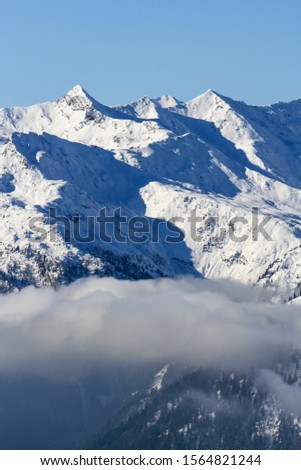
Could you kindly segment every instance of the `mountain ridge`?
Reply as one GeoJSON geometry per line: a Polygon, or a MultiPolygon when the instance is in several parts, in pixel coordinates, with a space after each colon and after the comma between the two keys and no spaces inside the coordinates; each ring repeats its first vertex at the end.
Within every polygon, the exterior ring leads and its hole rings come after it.
{"type": "MultiPolygon", "coordinates": [[[[299,209],[301,200],[301,100],[265,106],[254,106],[225,97],[211,90],[185,103],[167,95],[154,99],[145,97],[133,103],[110,107],[100,103],[77,85],[58,100],[24,108],[19,107],[0,109],[0,212],[2,216],[0,252],[0,283],[2,291],[32,284],[39,286],[65,283],[84,275],[110,275],[127,278],[185,275],[198,275],[211,278],[228,278],[262,286],[271,286],[279,291],[278,299],[289,300],[300,295],[301,214],[299,209]],[[160,243],[145,242],[141,244],[112,242],[108,244],[95,240],[89,244],[67,243],[59,229],[55,243],[33,241],[29,222],[34,217],[44,217],[52,206],[63,216],[77,215],[84,230],[89,216],[96,216],[102,206],[112,211],[119,207],[126,216],[146,217],[148,225],[154,221],[169,221],[176,217],[184,220],[174,226],[185,235],[182,243],[172,245],[163,241],[167,228],[162,228],[160,243]],[[273,240],[252,241],[251,225],[256,208],[260,222],[269,217],[265,227],[273,240]],[[237,234],[242,234],[245,225],[248,229],[248,238],[243,243],[231,239],[229,225],[236,216],[243,219],[243,226],[237,223],[237,234]],[[199,237],[191,237],[192,226],[188,219],[193,211],[199,211],[199,237]],[[43,263],[50,267],[61,274],[46,274],[43,263]],[[227,233],[223,239],[218,236],[224,228],[227,233]]],[[[49,231],[49,224],[42,222],[43,229],[49,231]]]]}

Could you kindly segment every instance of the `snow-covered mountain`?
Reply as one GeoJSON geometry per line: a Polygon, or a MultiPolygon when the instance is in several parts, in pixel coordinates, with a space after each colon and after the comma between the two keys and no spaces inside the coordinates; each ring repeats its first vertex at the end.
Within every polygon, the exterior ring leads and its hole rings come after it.
{"type": "MultiPolygon", "coordinates": [[[[5,291],[31,284],[39,286],[57,285],[91,274],[106,275],[133,279],[186,274],[215,278],[230,278],[247,283],[276,286],[283,300],[297,299],[301,292],[301,209],[301,100],[261,107],[248,105],[222,96],[211,90],[185,104],[170,96],[153,99],[146,97],[128,105],[108,107],[99,103],[80,87],[76,87],[55,102],[28,107],[0,110],[0,290],[5,291]],[[72,218],[71,231],[78,229],[84,234],[90,217],[99,215],[99,210],[105,208],[108,214],[118,207],[122,217],[144,216],[148,223],[160,227],[158,240],[143,240],[139,243],[118,238],[109,243],[97,237],[83,244],[63,234],[62,227],[49,225],[49,208],[55,209],[57,215],[72,218]],[[186,235],[177,243],[170,243],[166,238],[167,233],[179,233],[186,235]],[[41,239],[32,221],[49,234],[41,239]],[[256,235],[257,226],[264,228],[256,235]],[[191,218],[197,217],[195,226],[191,218]]],[[[127,224],[122,224],[120,236],[126,235],[127,224]]]]}
{"type": "MultiPolygon", "coordinates": [[[[177,380],[164,376],[160,389],[148,390],[134,394],[131,400],[109,422],[100,435],[91,442],[90,446],[97,449],[159,449],[163,450],[242,449],[273,449],[277,450],[300,449],[301,441],[300,428],[301,424],[299,412],[284,406],[270,390],[265,382],[265,375],[274,376],[272,371],[246,371],[236,370],[230,371],[201,369],[188,374],[177,380]]],[[[299,365],[295,363],[295,367],[283,374],[284,378],[283,387],[290,387],[297,390],[300,386],[300,372],[299,365]]]]}

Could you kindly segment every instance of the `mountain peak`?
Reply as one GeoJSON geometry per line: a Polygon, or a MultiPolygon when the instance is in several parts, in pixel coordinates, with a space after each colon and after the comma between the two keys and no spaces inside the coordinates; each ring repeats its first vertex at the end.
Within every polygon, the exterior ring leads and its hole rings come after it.
{"type": "Polygon", "coordinates": [[[180,104],[182,104],[181,101],[177,100],[174,96],[168,95],[162,95],[162,96],[157,98],[156,101],[157,102],[159,103],[162,108],[169,108],[174,107],[180,104]]]}
{"type": "Polygon", "coordinates": [[[72,107],[73,110],[81,110],[90,107],[94,105],[95,101],[80,85],[76,85],[60,99],[58,100],[59,104],[61,102],[67,103],[67,105],[72,107]]]}
{"type": "Polygon", "coordinates": [[[151,98],[147,95],[146,95],[142,97],[137,100],[136,103],[142,103],[146,105],[153,105],[155,104],[153,99],[151,98]]]}
{"type": "Polygon", "coordinates": [[[135,102],[131,103],[128,105],[119,107],[119,109],[128,112],[133,115],[141,119],[158,119],[158,108],[159,106],[157,101],[153,99],[148,96],[144,96],[140,98],[135,102]]]}
{"type": "Polygon", "coordinates": [[[102,114],[102,115],[117,119],[125,119],[125,117],[116,110],[108,106],[102,104],[96,100],[80,85],[76,85],[68,92],[61,98],[56,103],[62,104],[74,111],[86,111],[91,108],[102,114]]]}
{"type": "Polygon", "coordinates": [[[209,89],[204,93],[203,93],[188,101],[188,103],[193,103],[201,101],[205,102],[206,101],[215,101],[222,100],[223,98],[221,95],[214,90],[213,89],[209,89]]]}
{"type": "Polygon", "coordinates": [[[209,89],[203,94],[207,95],[211,95],[220,96],[218,92],[210,88],[211,89],[209,89]]]}
{"type": "Polygon", "coordinates": [[[186,103],[187,113],[188,111],[188,116],[196,118],[204,118],[208,117],[208,113],[211,114],[214,110],[223,108],[225,109],[230,108],[226,98],[223,97],[223,96],[211,89],[209,89],[204,93],[192,99],[186,103]]]}
{"type": "Polygon", "coordinates": [[[65,94],[65,96],[76,97],[82,96],[83,97],[90,98],[90,96],[86,91],[81,85],[77,84],[71,90],[65,94]]]}

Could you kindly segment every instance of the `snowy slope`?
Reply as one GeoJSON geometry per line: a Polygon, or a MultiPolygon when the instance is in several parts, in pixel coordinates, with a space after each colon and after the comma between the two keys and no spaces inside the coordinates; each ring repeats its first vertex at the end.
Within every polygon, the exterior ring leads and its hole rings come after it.
{"type": "Polygon", "coordinates": [[[3,291],[28,285],[58,285],[88,274],[108,275],[134,279],[144,277],[173,276],[182,274],[201,275],[211,278],[231,278],[247,283],[275,286],[284,300],[300,297],[301,255],[300,225],[301,179],[301,101],[258,107],[234,101],[210,90],[185,104],[169,96],[153,99],[146,97],[128,105],[109,107],[99,103],[80,87],[76,87],[55,102],[24,108],[0,109],[0,286],[3,291]],[[29,225],[30,218],[39,217],[46,219],[39,224],[49,233],[48,212],[50,207],[57,209],[58,216],[76,216],[73,223],[84,233],[88,217],[97,215],[100,208],[107,208],[108,213],[119,206],[124,216],[146,216],[149,222],[174,219],[172,223],[185,233],[185,239],[180,243],[169,243],[164,239],[167,228],[161,225],[160,242],[134,243],[130,241],[107,243],[98,238],[86,244],[67,239],[58,227],[55,240],[39,240],[29,225]],[[254,210],[258,212],[259,223],[269,217],[264,227],[270,237],[267,241],[260,233],[257,240],[253,240],[251,228],[254,223],[254,210]],[[198,240],[192,233],[192,225],[188,218],[196,210],[198,240]],[[236,239],[240,235],[247,235],[243,242],[236,239]],[[223,237],[218,236],[221,229],[226,229],[223,237]],[[231,236],[231,227],[235,229],[235,237],[231,236]]]}

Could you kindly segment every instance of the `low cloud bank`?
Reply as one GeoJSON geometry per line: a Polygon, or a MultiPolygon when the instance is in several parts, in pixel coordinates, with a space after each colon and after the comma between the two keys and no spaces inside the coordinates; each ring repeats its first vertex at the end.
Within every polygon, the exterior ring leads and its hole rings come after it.
{"type": "Polygon", "coordinates": [[[111,365],[122,366],[134,365],[139,367],[147,364],[176,362],[193,366],[228,367],[257,367],[267,369],[289,357],[293,349],[299,346],[301,334],[301,316],[300,307],[280,304],[274,305],[270,303],[267,291],[249,288],[230,282],[215,282],[193,279],[132,281],[121,281],[110,278],[92,278],[78,281],[71,285],[58,290],[27,288],[17,294],[0,296],[0,372],[13,374],[22,372],[60,379],[69,378],[80,378],[89,369],[107,367],[111,365]]]}

